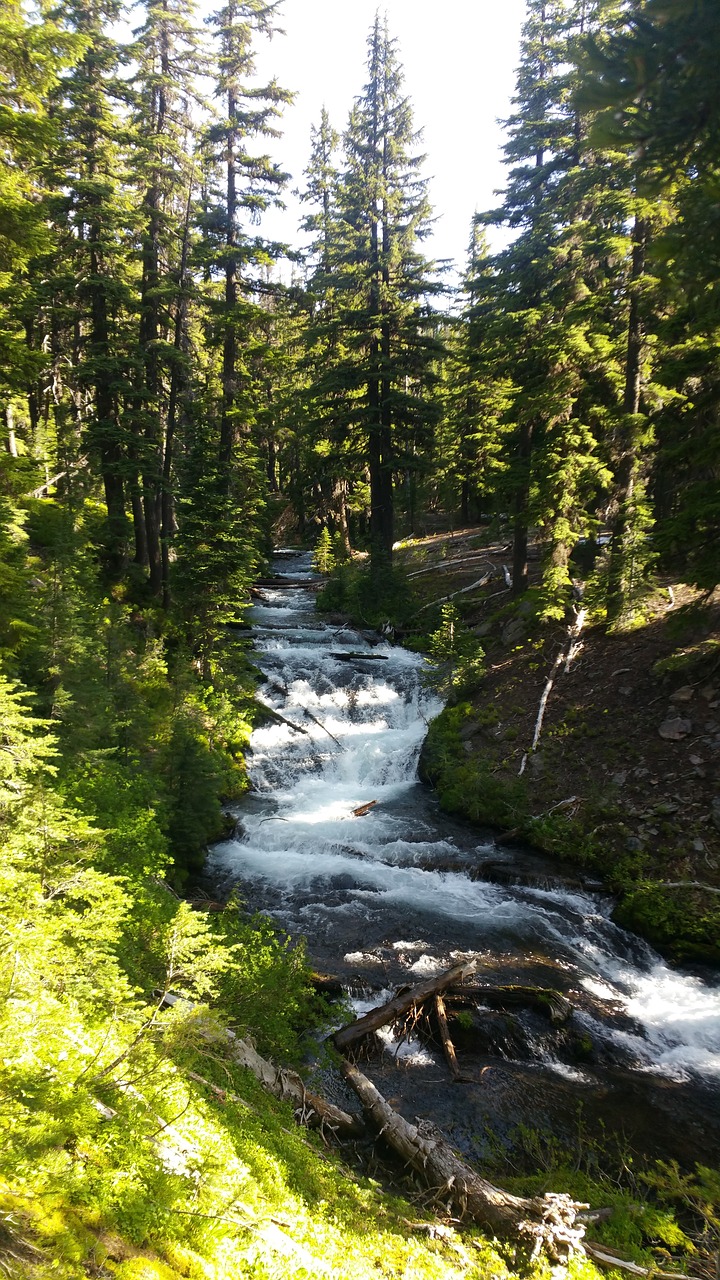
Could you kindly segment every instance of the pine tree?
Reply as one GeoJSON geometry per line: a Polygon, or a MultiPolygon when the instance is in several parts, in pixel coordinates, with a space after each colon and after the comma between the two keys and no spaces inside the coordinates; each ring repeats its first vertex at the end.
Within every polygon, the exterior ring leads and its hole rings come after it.
{"type": "Polygon", "coordinates": [[[377,17],[368,40],[368,83],[353,107],[345,137],[346,168],[339,188],[339,208],[343,224],[343,243],[338,272],[338,317],[348,344],[348,357],[344,362],[345,393],[354,419],[364,438],[370,480],[372,565],[377,568],[392,562],[394,511],[393,470],[403,461],[402,450],[410,437],[427,440],[427,426],[433,412],[425,393],[439,348],[432,334],[426,299],[437,287],[418,245],[428,231],[430,212],[425,183],[419,174],[422,157],[412,153],[417,140],[410,103],[403,95],[403,76],[387,26],[377,17]]]}
{"type": "MultiPolygon", "coordinates": [[[[720,579],[717,543],[720,532],[720,447],[715,423],[720,402],[720,335],[717,322],[718,239],[717,188],[720,172],[720,101],[715,70],[720,49],[720,18],[714,5],[649,0],[642,7],[633,5],[604,42],[595,41],[588,50],[584,95],[599,114],[595,131],[631,156],[636,172],[638,212],[635,227],[635,278],[629,353],[642,342],[644,328],[654,340],[656,393],[653,406],[658,448],[651,490],[659,519],[656,535],[657,548],[690,571],[696,584],[711,590],[720,579]],[[650,307],[642,258],[655,278],[658,294],[655,306],[650,307]]],[[[631,505],[634,473],[642,473],[648,430],[639,416],[636,439],[627,450],[631,505]]],[[[625,401],[633,408],[632,366],[625,401]]],[[[641,508],[648,503],[641,490],[641,508]]]]}
{"type": "Polygon", "coordinates": [[[134,181],[141,191],[139,239],[142,269],[140,283],[138,349],[134,416],[142,481],[142,511],[144,534],[141,556],[148,564],[150,593],[168,592],[167,543],[171,534],[172,456],[174,424],[170,419],[177,406],[169,401],[177,395],[182,323],[178,329],[188,257],[189,214],[196,182],[192,114],[197,96],[197,78],[204,65],[196,38],[192,7],[184,0],[150,0],[132,51],[138,65],[134,80],[134,181]]]}
{"type": "Polygon", "coordinates": [[[121,50],[109,32],[121,13],[120,0],[72,0],[63,11],[68,28],[84,43],[84,55],[58,85],[53,108],[61,133],[49,180],[58,193],[54,211],[61,254],[49,285],[52,313],[49,318],[51,343],[64,347],[63,355],[73,364],[68,391],[74,403],[75,431],[100,468],[107,510],[107,564],[113,576],[120,576],[126,561],[127,536],[128,442],[121,403],[129,378],[129,357],[125,327],[131,292],[127,236],[129,205],[122,187],[123,156],[117,143],[124,136],[118,105],[126,95],[119,73],[121,50]]]}

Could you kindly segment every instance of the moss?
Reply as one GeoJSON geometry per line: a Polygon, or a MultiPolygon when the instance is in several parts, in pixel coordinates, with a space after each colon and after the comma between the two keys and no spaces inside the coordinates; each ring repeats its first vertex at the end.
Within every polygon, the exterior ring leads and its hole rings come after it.
{"type": "Polygon", "coordinates": [[[480,756],[467,757],[460,731],[466,723],[477,718],[470,704],[462,703],[456,706],[447,708],[431,724],[421,758],[421,775],[436,788],[442,808],[447,812],[459,815],[480,823],[487,823],[504,828],[524,827],[530,817],[526,788],[522,780],[493,773],[480,756]]]}
{"type": "Polygon", "coordinates": [[[691,889],[669,890],[658,883],[644,882],[635,886],[622,896],[612,916],[616,923],[640,933],[660,949],[669,952],[679,959],[696,959],[711,963],[720,963],[720,909],[716,897],[691,889]]]}

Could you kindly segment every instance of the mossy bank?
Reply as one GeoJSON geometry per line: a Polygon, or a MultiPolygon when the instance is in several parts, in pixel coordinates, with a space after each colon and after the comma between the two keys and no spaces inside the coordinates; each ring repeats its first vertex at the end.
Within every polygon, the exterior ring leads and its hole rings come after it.
{"type": "Polygon", "coordinates": [[[672,617],[657,615],[627,634],[611,636],[598,626],[584,634],[582,652],[566,672],[561,666],[549,694],[537,748],[531,750],[541,697],[567,639],[565,627],[540,625],[530,613],[497,616],[483,634],[486,672],[477,689],[450,706],[431,724],[421,760],[422,778],[436,788],[444,810],[511,833],[540,849],[596,873],[618,897],[614,918],[677,960],[720,963],[720,720],[720,646],[713,636],[714,612],[689,609],[672,617]]]}

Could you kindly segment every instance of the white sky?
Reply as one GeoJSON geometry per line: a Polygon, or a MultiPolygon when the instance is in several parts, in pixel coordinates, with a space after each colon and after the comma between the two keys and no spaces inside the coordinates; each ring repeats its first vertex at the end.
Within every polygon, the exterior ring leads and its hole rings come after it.
{"type": "MultiPolygon", "coordinates": [[[[495,206],[495,193],[504,181],[501,149],[504,134],[498,122],[509,115],[526,0],[446,0],[442,3],[414,0],[380,0],[405,71],[406,89],[413,105],[416,127],[423,130],[422,150],[428,155],[425,168],[437,222],[432,240],[426,244],[429,257],[455,259],[458,269],[463,270],[473,212],[495,206]]],[[[379,0],[284,0],[279,21],[285,33],[257,47],[257,76],[276,79],[283,87],[296,91],[295,103],[286,109],[283,122],[284,136],[271,148],[274,156],[292,176],[291,189],[302,185],[310,147],[310,127],[317,124],[324,104],[338,133],[344,131],[350,106],[366,81],[366,40],[379,0]]],[[[284,197],[288,212],[275,211],[262,221],[263,234],[297,245],[303,241],[298,229],[299,207],[289,190],[284,197]]]]}

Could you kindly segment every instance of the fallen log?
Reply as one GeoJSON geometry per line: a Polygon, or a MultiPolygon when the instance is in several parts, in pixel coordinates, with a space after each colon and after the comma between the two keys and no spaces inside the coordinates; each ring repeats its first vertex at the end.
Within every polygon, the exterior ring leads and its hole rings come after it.
{"type": "Polygon", "coordinates": [[[653,1268],[647,1268],[624,1259],[608,1246],[598,1245],[593,1242],[583,1241],[584,1252],[595,1262],[602,1266],[627,1272],[636,1276],[652,1278],[650,1280],[698,1280],[698,1278],[675,1272],[667,1272],[653,1268]]]}
{"type": "Polygon", "coordinates": [[[409,580],[433,572],[446,572],[469,566],[478,567],[478,562],[483,562],[487,564],[492,572],[496,572],[495,566],[488,560],[486,555],[479,553],[475,556],[443,561],[437,563],[412,572],[407,575],[409,580]]]}
{"type": "Polygon", "coordinates": [[[479,1175],[457,1155],[435,1127],[421,1121],[416,1127],[394,1111],[371,1082],[354,1065],[343,1063],[343,1073],[357,1094],[368,1117],[385,1141],[418,1172],[444,1205],[451,1204],[457,1217],[477,1222],[499,1235],[513,1237],[523,1242],[535,1258],[544,1248],[555,1261],[565,1261],[576,1252],[581,1252],[585,1225],[577,1219],[579,1211],[587,1207],[572,1200],[568,1195],[549,1193],[531,1199],[514,1195],[494,1186],[479,1175]]]}
{"type": "Polygon", "coordinates": [[[330,655],[333,659],[344,662],[359,661],[387,661],[389,656],[375,653],[370,654],[359,652],[343,652],[331,651],[330,655]]]}
{"type": "Polygon", "coordinates": [[[451,994],[449,1000],[467,1002],[480,1002],[499,1010],[518,1007],[533,1008],[547,1016],[554,1025],[561,1025],[568,1021],[574,1011],[570,1001],[561,993],[552,989],[517,985],[489,986],[475,984],[465,988],[456,996],[451,994]]]}
{"type": "Polygon", "coordinates": [[[345,749],[342,743],[337,738],[307,707],[303,707],[303,711],[306,716],[326,733],[338,746],[341,750],[345,749]]]}
{"type": "Polygon", "coordinates": [[[263,577],[256,579],[254,585],[258,587],[273,588],[283,587],[300,588],[316,591],[320,590],[325,584],[324,582],[319,583],[315,580],[300,578],[292,578],[288,576],[278,575],[263,577]]]}
{"type": "Polygon", "coordinates": [[[262,702],[258,701],[258,704],[264,713],[272,720],[283,724],[296,732],[306,736],[310,736],[309,730],[293,722],[262,702]]]}
{"type": "MultiPolygon", "coordinates": [[[[342,1137],[361,1136],[365,1131],[362,1121],[337,1107],[307,1089],[300,1076],[293,1070],[276,1066],[258,1054],[254,1047],[230,1030],[212,1022],[200,1013],[196,1027],[201,1038],[211,1043],[221,1042],[229,1057],[238,1064],[250,1070],[265,1089],[279,1099],[293,1103],[296,1122],[307,1127],[330,1130],[342,1137]]],[[[164,993],[163,1003],[173,1007],[179,1005],[193,1011],[193,1004],[171,993],[164,993]]]]}
{"type": "Polygon", "coordinates": [[[435,1010],[447,1063],[454,1079],[458,1082],[468,1079],[461,1074],[454,1045],[450,1035],[443,996],[439,992],[435,996],[435,1010]]]}
{"type": "Polygon", "coordinates": [[[354,817],[360,817],[364,816],[377,806],[378,802],[377,800],[373,800],[355,808],[352,812],[354,817]]]}
{"type": "Polygon", "coordinates": [[[417,612],[411,616],[415,617],[428,609],[440,604],[446,603],[462,595],[478,590],[487,585],[492,581],[493,573],[490,573],[477,580],[469,585],[451,593],[441,598],[429,602],[416,611],[417,612]]]}
{"type": "Polygon", "coordinates": [[[396,1020],[412,1008],[421,1004],[427,999],[451,986],[455,986],[474,973],[477,967],[477,961],[471,961],[455,966],[436,977],[414,986],[393,997],[389,1002],[372,1010],[356,1021],[342,1028],[334,1034],[333,1039],[336,1049],[342,1051],[367,1035],[396,1020]]]}

